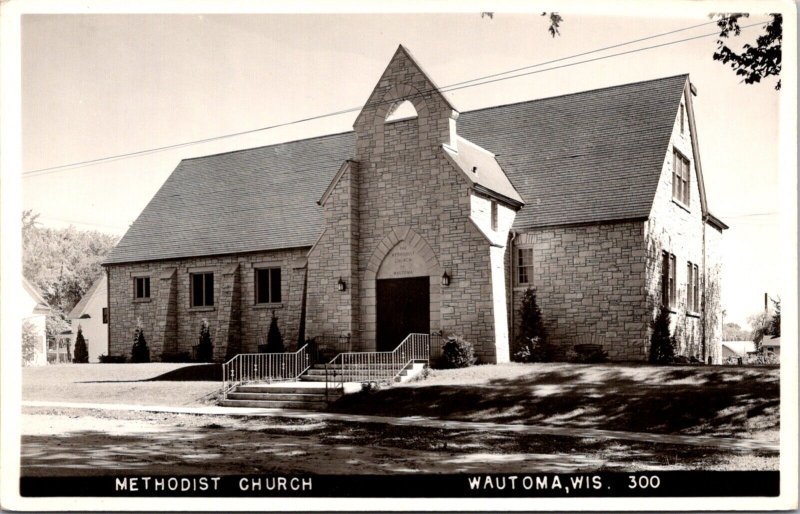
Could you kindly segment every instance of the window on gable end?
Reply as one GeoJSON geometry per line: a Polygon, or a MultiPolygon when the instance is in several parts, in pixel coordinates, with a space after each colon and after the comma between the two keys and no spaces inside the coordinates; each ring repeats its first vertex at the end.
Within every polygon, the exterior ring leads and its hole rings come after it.
{"type": "Polygon", "coordinates": [[[418,116],[417,112],[413,104],[410,101],[406,100],[391,108],[384,122],[387,123],[415,118],[418,116]]]}
{"type": "Polygon", "coordinates": [[[690,204],[690,161],[675,148],[673,154],[672,187],[672,197],[679,202],[688,207],[690,204]]]}

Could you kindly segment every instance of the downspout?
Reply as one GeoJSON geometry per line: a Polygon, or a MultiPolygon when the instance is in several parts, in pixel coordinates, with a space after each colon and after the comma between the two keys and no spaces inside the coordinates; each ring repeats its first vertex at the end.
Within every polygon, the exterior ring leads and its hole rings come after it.
{"type": "Polygon", "coordinates": [[[706,256],[707,252],[706,243],[707,216],[703,214],[702,219],[702,251],[703,249],[702,262],[703,271],[702,282],[701,315],[702,322],[701,327],[702,357],[703,363],[706,363],[707,357],[707,332],[706,328],[707,324],[707,297],[706,279],[707,281],[706,256]]]}
{"type": "Polygon", "coordinates": [[[510,348],[515,336],[514,313],[514,291],[513,286],[514,280],[513,257],[514,242],[517,235],[516,231],[510,229],[509,233],[511,237],[507,246],[508,254],[509,270],[508,289],[510,301],[509,310],[509,346],[510,348]]]}

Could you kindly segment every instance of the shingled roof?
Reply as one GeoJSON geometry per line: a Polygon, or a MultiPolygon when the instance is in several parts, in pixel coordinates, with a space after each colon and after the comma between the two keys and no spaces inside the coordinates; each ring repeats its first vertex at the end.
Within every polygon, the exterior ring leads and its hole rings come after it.
{"type": "MultiPolygon", "coordinates": [[[[496,159],[525,203],[515,219],[514,229],[640,218],[649,216],[687,75],[665,78],[461,113],[458,122],[458,134],[497,155],[496,159]]],[[[354,157],[355,136],[350,132],[185,160],[181,162],[108,257],[105,264],[311,246],[322,231],[322,210],[316,203],[344,161],[354,157]]]]}

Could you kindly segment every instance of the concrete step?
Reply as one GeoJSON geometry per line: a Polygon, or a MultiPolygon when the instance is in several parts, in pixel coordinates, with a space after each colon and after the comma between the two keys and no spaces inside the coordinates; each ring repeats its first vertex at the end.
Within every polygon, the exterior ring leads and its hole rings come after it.
{"type": "Polygon", "coordinates": [[[317,394],[302,394],[272,393],[264,393],[242,392],[236,391],[227,394],[228,399],[241,400],[265,400],[274,401],[297,402],[307,402],[311,403],[320,402],[325,402],[338,397],[338,393],[331,391],[326,399],[325,393],[317,394]]]}
{"type": "Polygon", "coordinates": [[[270,408],[294,409],[303,410],[323,410],[327,406],[327,402],[291,402],[283,401],[261,400],[226,399],[220,402],[220,406],[233,407],[270,408]]]}
{"type": "Polygon", "coordinates": [[[292,385],[243,385],[236,388],[235,392],[248,393],[286,394],[325,394],[325,386],[300,382],[293,382],[292,385]]]}
{"type": "MultiPolygon", "coordinates": [[[[400,364],[348,364],[344,365],[337,363],[337,364],[328,366],[328,370],[335,369],[390,369],[395,368],[400,364]]],[[[315,364],[307,371],[325,371],[325,364],[315,364]]]]}

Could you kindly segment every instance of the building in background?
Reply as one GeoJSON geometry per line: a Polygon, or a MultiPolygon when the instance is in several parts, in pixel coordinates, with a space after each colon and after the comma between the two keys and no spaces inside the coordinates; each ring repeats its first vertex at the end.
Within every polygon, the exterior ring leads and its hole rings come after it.
{"type": "Polygon", "coordinates": [[[46,332],[46,319],[51,309],[36,287],[23,277],[23,289],[25,293],[23,300],[23,310],[24,314],[23,321],[23,330],[27,323],[31,328],[34,341],[34,350],[31,357],[23,364],[36,366],[45,365],[48,361],[47,356],[48,350],[46,332]]]}
{"type": "Polygon", "coordinates": [[[71,323],[71,337],[73,350],[79,326],[82,330],[83,336],[86,341],[89,357],[89,362],[99,362],[99,355],[108,355],[108,285],[107,278],[105,274],[95,281],[90,288],[68,315],[71,323]]]}

